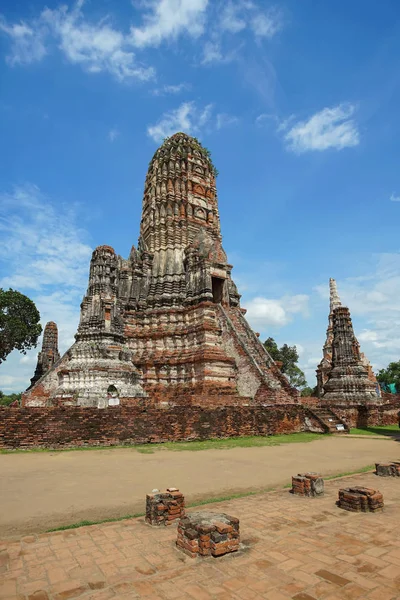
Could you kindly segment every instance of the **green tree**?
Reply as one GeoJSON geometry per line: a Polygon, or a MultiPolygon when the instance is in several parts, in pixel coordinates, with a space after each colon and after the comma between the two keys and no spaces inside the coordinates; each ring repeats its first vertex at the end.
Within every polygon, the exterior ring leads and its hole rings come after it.
{"type": "Polygon", "coordinates": [[[377,379],[380,384],[395,384],[397,392],[400,393],[400,360],[396,362],[391,362],[386,369],[381,369],[377,375],[377,379]]]}
{"type": "Polygon", "coordinates": [[[38,339],[42,330],[40,323],[40,314],[32,300],[26,296],[15,290],[10,289],[7,291],[0,288],[0,365],[12,350],[16,349],[25,354],[27,350],[36,347],[38,339]]]}
{"type": "Polygon", "coordinates": [[[17,393],[11,393],[13,394],[5,395],[0,389],[0,406],[8,406],[13,403],[16,399],[20,404],[22,394],[21,393],[15,394],[17,393]]]}
{"type": "Polygon", "coordinates": [[[304,374],[297,364],[299,357],[296,346],[289,346],[285,343],[279,348],[274,339],[270,337],[264,342],[264,346],[274,361],[280,361],[282,364],[281,370],[287,377],[291,385],[299,389],[303,389],[308,385],[304,374]]]}

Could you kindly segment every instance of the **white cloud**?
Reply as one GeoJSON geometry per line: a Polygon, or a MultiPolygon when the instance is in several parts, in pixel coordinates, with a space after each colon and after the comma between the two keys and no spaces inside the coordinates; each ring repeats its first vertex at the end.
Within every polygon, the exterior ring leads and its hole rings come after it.
{"type": "Polygon", "coordinates": [[[46,53],[45,40],[47,33],[40,22],[34,21],[33,26],[28,25],[22,21],[8,26],[4,19],[0,19],[0,30],[11,38],[11,52],[6,58],[7,62],[12,66],[18,64],[28,64],[39,61],[44,57],[46,53]]]}
{"type": "Polygon", "coordinates": [[[281,16],[279,12],[275,10],[271,10],[266,13],[259,13],[252,17],[250,22],[250,26],[253,32],[257,38],[271,38],[275,36],[277,32],[281,30],[283,24],[281,16]]]}
{"type": "Polygon", "coordinates": [[[139,47],[144,47],[148,46],[157,47],[165,40],[173,40],[183,33],[195,38],[199,37],[204,32],[205,15],[208,3],[208,0],[150,0],[147,4],[150,8],[150,12],[144,16],[144,24],[141,28],[135,27],[131,27],[131,39],[134,46],[139,47]]]}
{"type": "Polygon", "coordinates": [[[243,30],[246,26],[246,21],[240,16],[241,10],[241,6],[232,2],[228,2],[224,7],[222,11],[220,21],[220,25],[222,29],[228,31],[232,33],[237,33],[243,30]]]}
{"type": "Polygon", "coordinates": [[[393,192],[390,197],[390,201],[396,202],[400,202],[400,195],[398,195],[396,196],[393,192]]]}
{"type": "Polygon", "coordinates": [[[108,132],[108,140],[109,138],[110,142],[114,142],[120,135],[120,131],[118,129],[114,128],[108,132]]]}
{"type": "MultiPolygon", "coordinates": [[[[36,186],[29,185],[17,188],[11,193],[0,194],[0,235],[2,242],[0,249],[0,263],[3,276],[0,281],[0,287],[17,289],[28,296],[34,301],[40,312],[42,326],[50,319],[58,323],[60,351],[65,351],[71,344],[78,325],[80,303],[86,290],[91,250],[85,240],[88,234],[79,227],[76,213],[69,208],[52,202],[44,196],[36,186]]],[[[33,373],[38,349],[30,351],[24,358],[15,350],[0,367],[0,390],[19,391],[26,388],[33,373]]]]}
{"type": "Polygon", "coordinates": [[[269,326],[282,327],[292,321],[294,314],[301,314],[304,316],[308,316],[308,305],[309,297],[306,295],[295,295],[293,296],[284,296],[279,299],[270,299],[262,297],[258,297],[254,298],[245,304],[247,311],[247,318],[252,326],[262,332],[267,330],[269,326]]]}
{"type": "Polygon", "coordinates": [[[154,70],[150,67],[145,67],[139,64],[132,50],[130,37],[124,34],[107,22],[107,18],[95,23],[91,23],[86,20],[82,12],[83,0],[78,0],[70,11],[67,6],[61,6],[55,9],[45,8],[37,19],[33,19],[29,24],[24,23],[8,25],[4,22],[0,25],[0,29],[11,37],[12,42],[11,55],[7,58],[10,64],[25,64],[36,61],[41,60],[48,51],[48,47],[54,40],[69,62],[80,65],[89,73],[108,72],[121,81],[133,78],[145,81],[151,79],[154,75],[154,70]]]}
{"type": "Polygon", "coordinates": [[[355,121],[351,118],[356,110],[356,106],[349,104],[341,104],[332,108],[326,108],[315,114],[306,121],[297,122],[285,135],[285,139],[288,144],[288,149],[298,153],[314,150],[320,151],[332,148],[340,150],[346,147],[352,147],[359,144],[359,133],[355,121]]]}
{"type": "Polygon", "coordinates": [[[219,41],[208,41],[204,44],[203,53],[202,64],[208,64],[213,63],[224,62],[224,56],[222,53],[220,43],[219,41]]]}
{"type": "Polygon", "coordinates": [[[204,126],[209,120],[211,115],[212,105],[207,105],[202,109],[198,109],[194,102],[186,102],[181,104],[178,108],[165,113],[155,125],[150,125],[147,130],[148,135],[157,143],[161,142],[165,138],[179,131],[183,131],[189,134],[197,133],[200,127],[204,126]]]}

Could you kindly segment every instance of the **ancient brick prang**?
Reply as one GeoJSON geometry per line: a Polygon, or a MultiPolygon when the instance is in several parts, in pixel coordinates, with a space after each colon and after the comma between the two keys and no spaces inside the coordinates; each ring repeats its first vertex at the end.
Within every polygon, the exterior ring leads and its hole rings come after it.
{"type": "Polygon", "coordinates": [[[150,494],[146,495],[146,511],[145,520],[148,524],[156,526],[163,525],[170,525],[177,519],[182,519],[185,515],[185,502],[183,494],[176,488],[167,488],[167,490],[163,492],[155,490],[150,494]]]}
{"type": "Polygon", "coordinates": [[[125,261],[108,246],[101,246],[93,252],[88,289],[81,306],[81,317],[75,343],[56,367],[52,369],[23,397],[26,405],[44,405],[56,402],[93,406],[104,401],[110,384],[116,388],[121,399],[144,395],[162,397],[162,390],[171,397],[184,387],[193,399],[196,395],[237,397],[237,403],[280,404],[298,402],[298,394],[278,368],[247,322],[240,306],[240,296],[231,275],[232,267],[228,262],[222,243],[214,168],[210,160],[209,153],[197,140],[183,133],[177,133],[163,143],[151,160],[145,183],[139,241],[125,261]]]}
{"type": "Polygon", "coordinates": [[[239,525],[239,519],[223,513],[197,512],[188,514],[186,518],[180,520],[178,525],[177,542],[177,547],[193,558],[200,556],[210,556],[217,557],[228,553],[238,551],[240,542],[239,525]]]}
{"type": "Polygon", "coordinates": [[[383,495],[378,491],[370,488],[359,487],[339,489],[339,498],[337,505],[341,508],[353,512],[377,512],[382,510],[384,506],[383,495]]]}
{"type": "Polygon", "coordinates": [[[369,378],[368,371],[360,354],[359,344],[354,334],[349,309],[339,305],[333,311],[332,367],[328,375],[328,379],[323,387],[322,401],[351,403],[378,402],[378,397],[375,383],[369,378]]]}
{"type": "Polygon", "coordinates": [[[315,497],[322,496],[324,492],[324,482],[320,474],[314,473],[306,473],[304,474],[299,474],[292,477],[292,486],[291,493],[302,496],[311,497],[315,497]]]}
{"type": "Polygon", "coordinates": [[[400,461],[396,461],[389,463],[376,463],[376,475],[381,476],[387,476],[400,477],[400,461]]]}
{"type": "Polygon", "coordinates": [[[351,321],[349,309],[343,306],[339,297],[335,280],[330,278],[330,309],[326,341],[323,350],[323,358],[317,369],[317,388],[319,397],[331,401],[360,402],[377,402],[380,394],[379,386],[368,359],[360,350],[359,344],[354,333],[351,321]]]}
{"type": "Polygon", "coordinates": [[[31,387],[44,375],[48,372],[53,365],[59,360],[60,356],[58,349],[58,330],[56,322],[49,321],[45,327],[43,337],[42,348],[38,355],[37,364],[34,375],[31,380],[31,387]]]}

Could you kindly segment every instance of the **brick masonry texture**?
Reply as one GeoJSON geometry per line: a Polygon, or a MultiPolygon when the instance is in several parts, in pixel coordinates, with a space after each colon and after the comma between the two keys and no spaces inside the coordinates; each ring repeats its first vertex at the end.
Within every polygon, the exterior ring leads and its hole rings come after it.
{"type": "MultiPolygon", "coordinates": [[[[0,407],[0,448],[30,448],[41,447],[60,448],[101,445],[106,446],[141,443],[160,443],[168,441],[200,440],[241,436],[285,434],[304,431],[325,432],[319,421],[311,416],[307,408],[300,405],[248,406],[219,406],[213,395],[210,404],[216,403],[212,408],[197,406],[168,406],[164,408],[129,405],[109,408],[104,410],[90,407],[32,407],[18,408],[0,407]]],[[[342,408],[334,408],[335,412],[352,427],[360,426],[360,422],[373,425],[398,423],[398,408],[380,406],[342,408]]]]}
{"type": "Polygon", "coordinates": [[[29,536],[0,542],[0,561],[2,568],[0,580],[0,597],[9,600],[38,600],[74,598],[89,600],[130,600],[134,598],[171,600],[398,600],[400,581],[400,544],[393,525],[399,521],[398,481],[390,477],[378,480],[385,497],[385,510],[372,515],[349,512],[335,508],[339,487],[364,485],[373,488],[377,477],[371,473],[325,483],[325,495],[316,502],[307,502],[284,491],[270,492],[210,505],[202,509],[236,515],[240,520],[240,535],[244,550],[215,559],[211,558],[196,561],[176,550],[176,527],[153,528],[146,525],[143,518],[131,519],[72,530],[29,536]]]}
{"type": "Polygon", "coordinates": [[[379,476],[385,477],[387,476],[400,477],[400,462],[397,461],[389,463],[376,463],[375,468],[376,466],[376,475],[379,476]]]}
{"type": "Polygon", "coordinates": [[[314,473],[306,473],[304,474],[300,474],[292,477],[292,487],[291,492],[296,495],[311,497],[315,497],[323,495],[324,491],[324,482],[320,474],[314,473]]]}
{"type": "Polygon", "coordinates": [[[251,435],[265,435],[297,432],[306,430],[303,407],[297,405],[283,405],[285,406],[255,407],[231,406],[221,408],[209,409],[197,407],[148,408],[136,407],[114,407],[102,410],[90,407],[24,408],[18,409],[0,408],[0,448],[66,447],[127,444],[209,439],[251,435]]]}
{"type": "Polygon", "coordinates": [[[239,528],[239,519],[223,513],[205,512],[194,512],[179,521],[177,533],[177,547],[192,558],[209,556],[218,557],[239,550],[240,539],[239,528]]]}
{"type": "Polygon", "coordinates": [[[351,512],[377,512],[382,510],[384,506],[383,495],[377,490],[376,490],[359,486],[342,489],[339,490],[339,499],[337,504],[341,508],[351,512]]]}
{"type": "Polygon", "coordinates": [[[146,494],[146,514],[145,519],[147,523],[154,526],[165,525],[170,525],[177,519],[183,518],[185,515],[185,502],[183,494],[176,488],[167,488],[167,490],[163,492],[158,491],[151,494],[146,494]]]}

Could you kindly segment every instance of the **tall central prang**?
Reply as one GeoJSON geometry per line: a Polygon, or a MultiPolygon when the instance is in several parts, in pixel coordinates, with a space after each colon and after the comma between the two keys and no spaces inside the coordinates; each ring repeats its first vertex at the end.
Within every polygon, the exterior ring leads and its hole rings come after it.
{"type": "Polygon", "coordinates": [[[151,160],[145,184],[138,248],[133,247],[127,260],[117,257],[112,248],[103,245],[93,253],[88,290],[81,307],[81,321],[75,343],[62,359],[26,393],[25,402],[29,405],[30,397],[47,396],[47,402],[62,398],[63,402],[92,405],[101,400],[109,384],[117,389],[121,398],[141,397],[143,401],[183,401],[197,403],[288,403],[297,401],[297,392],[291,387],[244,318],[245,310],[240,307],[240,296],[231,277],[231,267],[222,246],[215,177],[216,173],[208,152],[196,139],[183,133],[177,133],[163,143],[151,160]]]}

